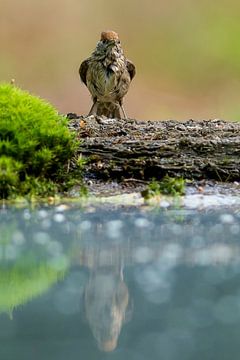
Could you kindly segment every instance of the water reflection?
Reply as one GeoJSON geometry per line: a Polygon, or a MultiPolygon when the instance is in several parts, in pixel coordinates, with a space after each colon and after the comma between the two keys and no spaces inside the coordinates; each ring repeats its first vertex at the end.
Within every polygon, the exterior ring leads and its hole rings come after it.
{"type": "MultiPolygon", "coordinates": [[[[106,239],[102,241],[86,243],[84,247],[80,246],[79,251],[75,250],[75,259],[78,259],[82,266],[86,266],[89,271],[89,276],[84,291],[84,308],[86,318],[93,335],[97,342],[99,349],[106,352],[113,351],[117,346],[119,336],[123,325],[130,317],[132,309],[132,303],[127,285],[124,279],[124,266],[126,259],[125,255],[128,249],[128,242],[110,241],[106,239]]],[[[106,228],[111,228],[110,236],[116,240],[116,236],[115,229],[118,233],[120,221],[116,227],[111,221],[111,225],[106,224],[106,228]]],[[[105,232],[105,228],[96,223],[94,225],[100,239],[105,232]]]]}
{"type": "Polygon", "coordinates": [[[84,299],[86,315],[88,322],[94,336],[97,341],[100,350],[107,351],[111,351],[116,348],[120,332],[125,319],[126,310],[129,302],[129,294],[128,289],[123,279],[122,272],[118,272],[111,268],[104,268],[100,269],[95,269],[90,275],[88,283],[85,290],[84,299]]]}
{"type": "MultiPolygon", "coordinates": [[[[49,331],[47,341],[49,346],[60,330],[59,322],[68,329],[62,336],[76,339],[76,348],[86,348],[84,357],[101,358],[100,354],[108,352],[122,355],[132,353],[133,357],[155,359],[162,350],[165,359],[197,358],[198,351],[204,359],[204,352],[200,351],[210,327],[220,348],[222,336],[233,326],[240,331],[240,248],[239,244],[240,224],[240,213],[236,211],[212,211],[200,212],[176,210],[146,212],[136,211],[132,212],[91,209],[83,212],[79,208],[61,207],[44,207],[33,210],[10,209],[0,214],[0,316],[3,321],[2,313],[12,314],[14,325],[23,329],[26,319],[31,318],[30,332],[37,328],[38,336],[43,337],[44,332],[49,331]],[[45,319],[44,325],[34,319],[29,309],[45,319]],[[43,316],[49,311],[51,320],[43,316]],[[25,315],[23,322],[18,319],[25,315]],[[87,321],[87,327],[83,321],[83,317],[87,321]],[[129,319],[133,320],[125,325],[129,319]],[[93,340],[97,346],[92,345],[93,340]]],[[[216,348],[208,344],[211,349],[212,358],[218,358],[216,348]]],[[[12,342],[19,333],[11,333],[8,337],[12,342]]],[[[42,358],[47,357],[42,347],[40,353],[42,358]]],[[[0,338],[3,331],[0,324],[0,338]]],[[[60,355],[55,359],[61,359],[60,355]]]]}
{"type": "MultiPolygon", "coordinates": [[[[13,310],[45,292],[57,282],[63,278],[68,266],[66,259],[58,250],[61,245],[50,238],[48,234],[40,231],[32,232],[31,227],[27,227],[29,231],[22,229],[21,223],[17,220],[2,216],[0,224],[0,313],[7,313],[12,317],[13,310]]],[[[23,217],[27,216],[25,211],[23,217]]]]}

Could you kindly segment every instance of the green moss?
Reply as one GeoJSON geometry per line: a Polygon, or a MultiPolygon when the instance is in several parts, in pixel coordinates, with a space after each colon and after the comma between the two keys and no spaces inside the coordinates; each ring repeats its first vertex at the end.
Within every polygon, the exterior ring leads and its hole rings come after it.
{"type": "Polygon", "coordinates": [[[85,157],[81,156],[83,155],[81,153],[76,159],[75,164],[76,162],[76,167],[77,165],[78,169],[83,170],[84,170],[84,169],[87,164],[89,160],[85,157]]]}
{"type": "MultiPolygon", "coordinates": [[[[23,242],[15,242],[14,238],[14,234],[21,232],[20,219],[15,213],[12,218],[5,221],[0,221],[0,301],[0,313],[7,313],[11,315],[14,309],[28,302],[46,292],[56,283],[62,280],[67,272],[69,267],[69,257],[68,252],[49,255],[49,245],[57,239],[55,236],[45,243],[40,244],[33,241],[33,234],[30,228],[26,225],[23,238],[23,242]]],[[[36,213],[32,212],[32,219],[35,229],[37,224],[37,217],[36,213]]]]}
{"type": "Polygon", "coordinates": [[[12,198],[18,196],[34,195],[41,196],[53,195],[58,191],[64,191],[68,186],[69,179],[70,175],[67,170],[67,163],[73,156],[78,144],[74,134],[69,131],[66,118],[59,115],[57,111],[48,103],[10,84],[2,84],[0,87],[0,198],[12,198]]]}
{"type": "Polygon", "coordinates": [[[168,195],[175,196],[184,195],[185,193],[185,180],[182,178],[174,178],[167,176],[166,176],[160,181],[153,180],[146,189],[142,191],[142,195],[145,199],[149,199],[155,196],[162,195],[168,195]]]}
{"type": "Polygon", "coordinates": [[[16,262],[14,266],[5,269],[3,268],[0,269],[0,313],[5,312],[11,315],[14,309],[15,308],[46,292],[54,283],[64,278],[65,270],[67,269],[58,270],[51,266],[45,263],[35,265],[34,263],[27,266],[25,266],[21,263],[16,262]]]}

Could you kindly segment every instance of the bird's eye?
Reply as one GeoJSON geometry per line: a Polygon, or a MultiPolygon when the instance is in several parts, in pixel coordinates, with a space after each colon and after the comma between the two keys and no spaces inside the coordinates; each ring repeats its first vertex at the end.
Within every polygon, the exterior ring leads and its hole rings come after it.
{"type": "Polygon", "coordinates": [[[102,43],[105,44],[106,43],[106,39],[102,40],[102,43]]]}

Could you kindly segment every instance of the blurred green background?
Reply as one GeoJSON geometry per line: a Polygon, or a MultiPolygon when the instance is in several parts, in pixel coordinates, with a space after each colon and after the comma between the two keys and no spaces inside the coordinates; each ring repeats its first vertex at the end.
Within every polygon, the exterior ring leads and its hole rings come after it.
{"type": "Polygon", "coordinates": [[[49,100],[63,113],[72,112],[86,115],[92,102],[87,89],[79,82],[78,69],[81,62],[88,57],[94,48],[102,30],[110,29],[118,31],[126,56],[136,64],[137,74],[125,99],[125,106],[128,116],[142,119],[189,118],[213,118],[240,119],[240,2],[236,0],[202,1],[192,0],[173,0],[169,1],[157,0],[140,1],[134,0],[108,1],[98,0],[0,0],[0,81],[9,81],[14,78],[19,86],[49,100]]]}

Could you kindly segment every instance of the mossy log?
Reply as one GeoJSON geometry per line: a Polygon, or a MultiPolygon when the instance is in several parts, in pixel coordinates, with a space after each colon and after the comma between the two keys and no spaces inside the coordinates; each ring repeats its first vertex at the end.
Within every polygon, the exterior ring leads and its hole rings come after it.
{"type": "Polygon", "coordinates": [[[83,117],[69,116],[70,120],[69,124],[70,128],[78,132],[79,139],[81,139],[81,147],[78,151],[88,158],[87,173],[97,179],[115,179],[120,180],[130,178],[142,180],[148,180],[152,178],[160,179],[167,174],[174,177],[183,177],[189,179],[214,179],[220,181],[240,181],[240,122],[230,122],[219,120],[208,120],[198,121],[190,120],[182,122],[173,120],[163,121],[149,121],[127,120],[105,119],[97,117],[83,117]]]}

